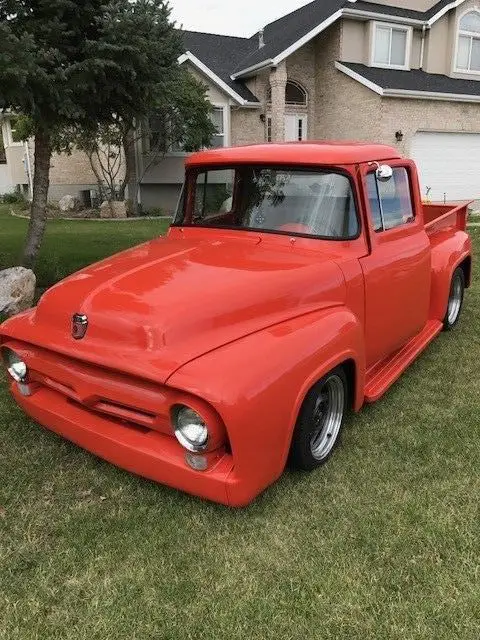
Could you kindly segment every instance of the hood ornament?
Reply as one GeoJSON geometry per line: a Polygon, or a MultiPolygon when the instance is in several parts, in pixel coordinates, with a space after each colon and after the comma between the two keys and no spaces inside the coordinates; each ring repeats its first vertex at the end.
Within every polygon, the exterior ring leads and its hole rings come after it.
{"type": "Polygon", "coordinates": [[[72,336],[75,340],[79,340],[83,339],[86,334],[88,327],[88,318],[86,314],[81,314],[75,313],[72,318],[72,336]]]}

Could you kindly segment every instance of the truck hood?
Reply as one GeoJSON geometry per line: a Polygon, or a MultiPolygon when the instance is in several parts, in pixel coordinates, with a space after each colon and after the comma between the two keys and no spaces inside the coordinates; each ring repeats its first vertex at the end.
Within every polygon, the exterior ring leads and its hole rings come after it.
{"type": "Polygon", "coordinates": [[[0,332],[4,335],[52,349],[62,353],[162,382],[182,365],[210,351],[249,334],[306,313],[341,304],[345,301],[345,285],[342,272],[331,256],[290,245],[283,246],[248,235],[243,238],[225,236],[207,238],[160,238],[95,264],[62,281],[43,295],[36,309],[3,325],[0,332]],[[87,333],[81,341],[72,338],[72,316],[76,313],[87,314],[89,323],[87,333]]]}

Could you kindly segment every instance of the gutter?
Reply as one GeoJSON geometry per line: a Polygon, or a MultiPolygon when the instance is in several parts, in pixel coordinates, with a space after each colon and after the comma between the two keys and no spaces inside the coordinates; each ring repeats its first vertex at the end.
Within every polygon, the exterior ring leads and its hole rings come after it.
{"type": "Polygon", "coordinates": [[[380,12],[368,12],[363,10],[351,9],[347,8],[342,10],[342,16],[356,18],[364,18],[368,20],[377,20],[385,22],[400,23],[405,25],[421,27],[426,24],[424,20],[405,17],[383,14],[380,12]]]}

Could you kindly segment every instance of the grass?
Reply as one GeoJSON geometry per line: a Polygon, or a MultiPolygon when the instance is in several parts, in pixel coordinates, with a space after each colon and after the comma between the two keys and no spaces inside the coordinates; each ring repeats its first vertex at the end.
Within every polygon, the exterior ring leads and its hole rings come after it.
{"type": "MultiPolygon", "coordinates": [[[[61,279],[85,266],[117,252],[162,234],[168,227],[168,220],[140,220],[131,221],[98,221],[94,220],[80,221],[50,220],[47,227],[46,237],[43,242],[36,270],[38,286],[42,288],[48,287],[61,279]]],[[[0,205],[0,270],[17,263],[23,247],[28,221],[24,219],[12,217],[8,212],[13,208],[9,205],[0,205]]]]}
{"type": "MultiPolygon", "coordinates": [[[[380,402],[351,419],[340,447],[328,465],[311,475],[288,473],[246,510],[235,511],[205,502],[130,475],[94,457],[33,424],[10,400],[5,384],[0,385],[0,637],[9,640],[98,640],[217,639],[427,640],[478,640],[480,625],[479,497],[480,493],[480,383],[478,377],[480,317],[480,273],[477,267],[473,287],[468,293],[463,317],[456,331],[441,336],[380,402]]],[[[92,227],[100,253],[119,248],[111,226],[92,227]]],[[[48,243],[52,251],[65,229],[76,239],[85,237],[62,225],[49,230],[48,243]]],[[[480,231],[472,231],[476,246],[480,250],[480,231]]]]}

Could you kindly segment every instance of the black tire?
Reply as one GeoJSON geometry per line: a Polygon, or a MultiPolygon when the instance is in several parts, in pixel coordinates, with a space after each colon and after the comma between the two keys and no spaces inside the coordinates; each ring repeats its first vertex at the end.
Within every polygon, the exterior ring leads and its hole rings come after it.
{"type": "Polygon", "coordinates": [[[452,330],[458,322],[460,317],[463,305],[465,286],[465,276],[462,268],[458,267],[453,274],[451,282],[450,290],[446,313],[443,322],[444,331],[452,330]]]}
{"type": "Polygon", "coordinates": [[[349,392],[347,379],[343,367],[338,367],[325,376],[313,386],[307,395],[302,405],[292,439],[289,461],[291,468],[310,471],[322,465],[329,459],[339,442],[349,403],[349,392]]]}

